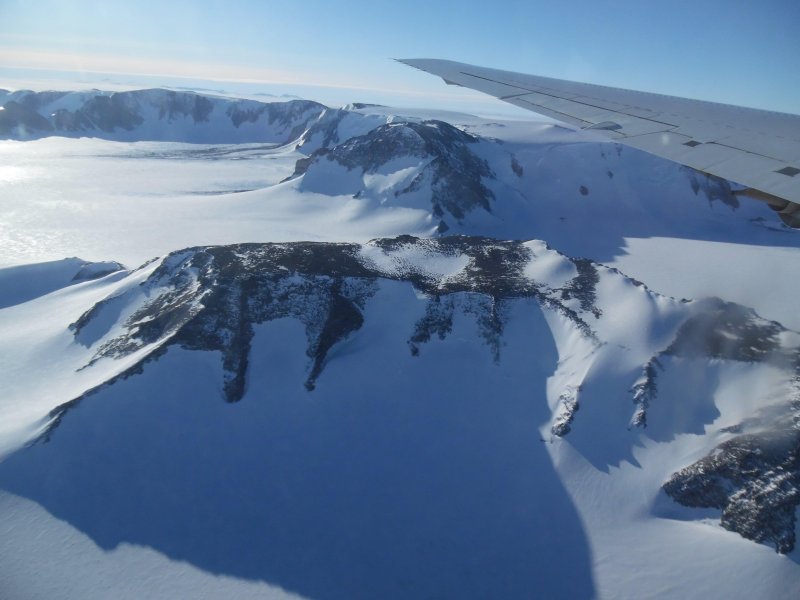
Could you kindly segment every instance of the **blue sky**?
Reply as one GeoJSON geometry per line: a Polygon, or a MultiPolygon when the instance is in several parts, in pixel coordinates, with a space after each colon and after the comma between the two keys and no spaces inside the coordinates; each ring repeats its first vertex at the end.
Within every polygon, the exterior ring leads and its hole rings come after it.
{"type": "Polygon", "coordinates": [[[14,89],[32,81],[38,87],[58,88],[78,79],[102,88],[104,83],[159,85],[295,94],[331,103],[362,101],[468,110],[499,110],[505,105],[471,92],[447,87],[435,78],[391,61],[390,57],[425,57],[444,58],[497,68],[796,113],[800,113],[800,3],[795,0],[593,1],[552,2],[522,1],[443,2],[412,0],[402,2],[293,0],[229,1],[0,0],[0,86],[14,89]]]}

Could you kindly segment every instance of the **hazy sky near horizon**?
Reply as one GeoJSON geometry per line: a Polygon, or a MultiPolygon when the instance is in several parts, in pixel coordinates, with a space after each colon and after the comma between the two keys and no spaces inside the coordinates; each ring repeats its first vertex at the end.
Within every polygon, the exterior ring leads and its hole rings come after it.
{"type": "Polygon", "coordinates": [[[0,87],[17,88],[34,81],[38,87],[62,88],[71,79],[93,84],[204,86],[228,90],[243,89],[300,95],[325,102],[358,101],[471,110],[505,106],[498,101],[465,90],[445,86],[440,80],[389,60],[421,57],[444,58],[502,69],[796,113],[800,113],[800,4],[795,0],[717,0],[519,1],[473,2],[317,0],[138,1],[98,0],[0,0],[0,87]]]}

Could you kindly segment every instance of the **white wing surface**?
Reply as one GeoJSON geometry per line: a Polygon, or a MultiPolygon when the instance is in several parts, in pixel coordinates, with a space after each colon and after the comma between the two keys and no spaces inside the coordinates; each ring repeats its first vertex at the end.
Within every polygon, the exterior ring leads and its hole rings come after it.
{"type": "Polygon", "coordinates": [[[515,105],[585,129],[595,130],[617,141],[696,169],[740,184],[747,189],[739,193],[767,202],[780,212],[785,222],[796,227],[800,227],[800,116],[709,102],[503,71],[438,59],[404,59],[400,62],[441,77],[446,83],[478,90],[515,105]]]}

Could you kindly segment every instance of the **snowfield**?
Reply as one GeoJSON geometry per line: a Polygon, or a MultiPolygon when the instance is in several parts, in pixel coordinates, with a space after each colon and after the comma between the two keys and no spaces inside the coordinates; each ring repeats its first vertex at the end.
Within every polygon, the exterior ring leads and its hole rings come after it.
{"type": "Polygon", "coordinates": [[[800,238],[762,204],[736,200],[727,183],[557,125],[358,105],[333,110],[314,103],[267,105],[148,91],[106,101],[85,92],[31,99],[6,97],[19,121],[0,121],[10,139],[0,141],[0,514],[0,597],[7,598],[410,598],[704,598],[800,596],[796,517],[800,496],[800,319],[796,307],[800,238]],[[46,109],[51,130],[31,112],[37,102],[46,109]]]}

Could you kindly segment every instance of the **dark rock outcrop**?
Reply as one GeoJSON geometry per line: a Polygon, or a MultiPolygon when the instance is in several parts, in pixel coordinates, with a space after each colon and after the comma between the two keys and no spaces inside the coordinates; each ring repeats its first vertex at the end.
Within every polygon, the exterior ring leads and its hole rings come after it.
{"type": "Polygon", "coordinates": [[[792,415],[776,427],[759,433],[740,435],[716,447],[709,455],[672,475],[662,488],[676,501],[686,506],[721,509],[721,526],[756,542],[772,544],[779,553],[790,553],[795,547],[796,508],[800,503],[800,401],[794,403],[792,415]]]}

